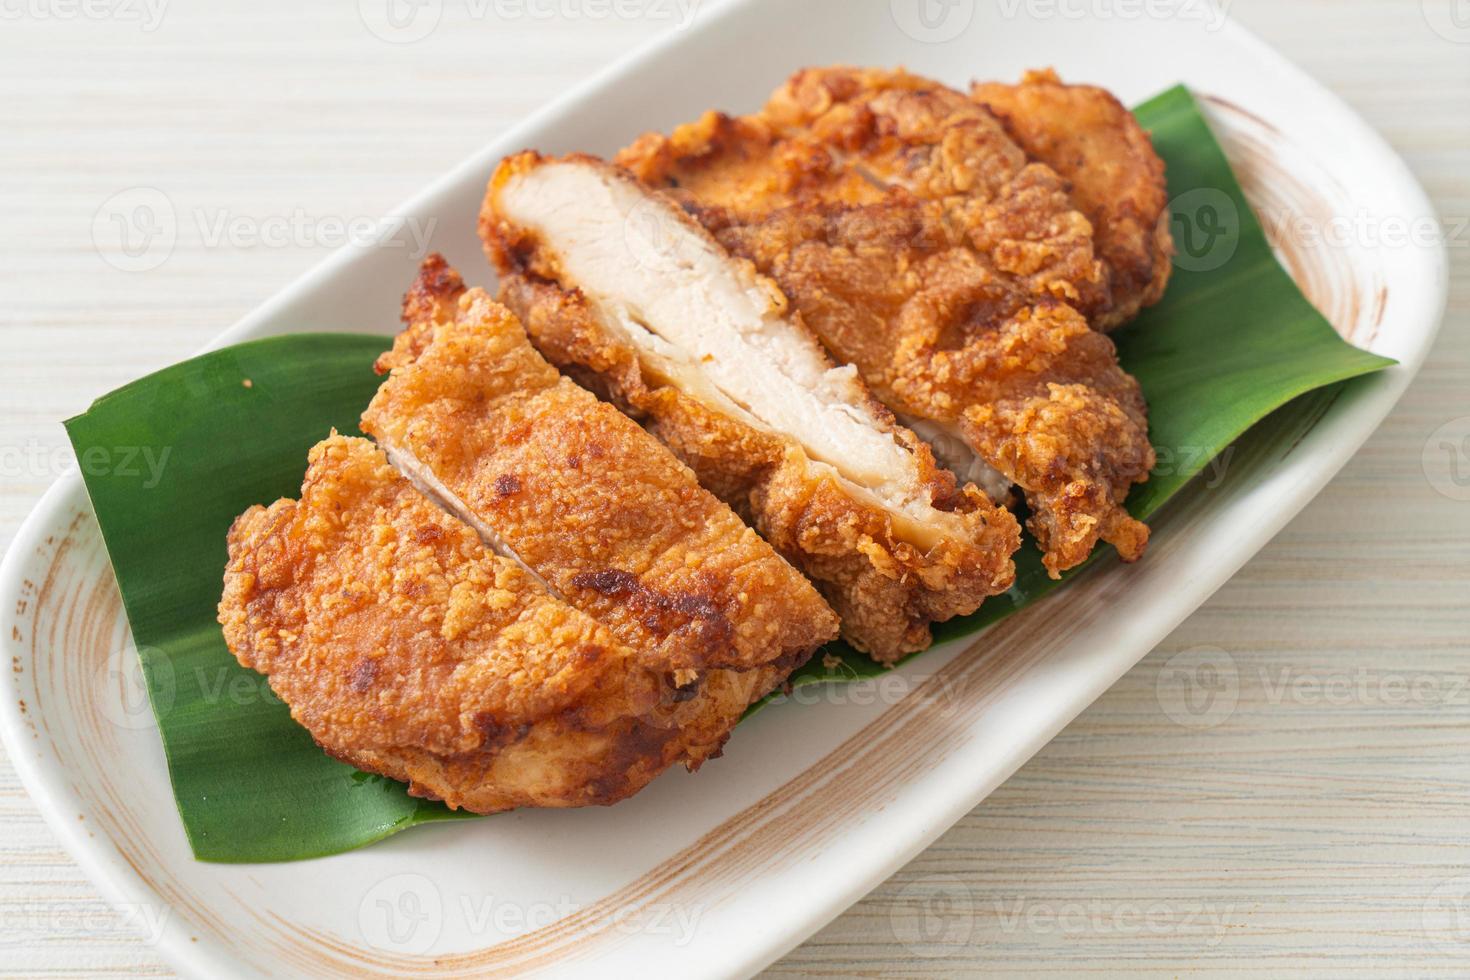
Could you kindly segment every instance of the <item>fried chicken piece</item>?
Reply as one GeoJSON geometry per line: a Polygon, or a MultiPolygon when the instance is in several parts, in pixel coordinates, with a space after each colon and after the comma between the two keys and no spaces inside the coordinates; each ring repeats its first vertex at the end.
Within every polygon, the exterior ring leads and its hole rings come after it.
{"type": "MultiPolygon", "coordinates": [[[[619,641],[610,630],[553,595],[517,563],[487,550],[473,530],[422,497],[369,441],[335,435],[312,448],[299,502],[287,499],[246,511],[233,525],[219,617],[228,646],[243,666],[263,673],[297,719],[329,754],[356,767],[410,783],[410,793],[485,813],[521,806],[561,807],[611,803],[631,795],[675,761],[695,766],[716,752],[748,703],[751,689],[745,682],[677,688],[661,665],[619,641]]],[[[784,675],[776,670],[755,684],[773,685],[784,675]]]]}
{"type": "Polygon", "coordinates": [[[1162,297],[1170,275],[1173,246],[1167,214],[1168,195],[1163,162],[1154,151],[1150,138],[1130,112],[1106,90],[1092,86],[1063,84],[1052,69],[1027,72],[1019,84],[975,83],[971,95],[997,115],[1009,134],[1031,158],[1046,164],[1071,183],[1073,200],[1093,224],[1096,249],[1108,273],[1108,289],[1102,301],[1083,309],[1094,326],[1105,330],[1119,326],[1162,297]]]}
{"type": "Polygon", "coordinates": [[[801,70],[776,91],[760,113],[736,119],[712,112],[667,136],[646,134],[614,158],[641,180],[656,187],[676,189],[685,204],[739,221],[760,221],[787,208],[824,204],[830,214],[847,213],[881,244],[893,237],[891,205],[919,206],[924,226],[905,230],[924,251],[959,243],[968,246],[994,279],[995,302],[1012,310],[1045,298],[1087,307],[1105,297],[1105,271],[1094,253],[1091,223],[1072,203],[1066,183],[1050,167],[1029,161],[992,113],[960,93],[908,72],[840,68],[801,70]]]}
{"type": "Polygon", "coordinates": [[[807,581],[634,421],[561,375],[531,347],[517,318],[479,289],[468,290],[440,256],[432,256],[405,300],[405,329],[379,366],[392,372],[362,417],[362,427],[386,449],[390,459],[496,547],[521,561],[555,593],[603,624],[620,640],[674,673],[680,685],[696,685],[708,671],[790,670],[837,633],[837,618],[807,581]]]}
{"type": "Polygon", "coordinates": [[[481,225],[489,253],[503,273],[502,300],[519,313],[538,348],[553,361],[591,376],[595,385],[638,418],[696,472],[703,484],[735,507],[783,554],[815,580],[841,616],[844,637],[883,662],[930,645],[929,623],[972,612],[984,598],[1010,587],[1019,532],[1013,517],[972,486],[957,487],[952,475],[938,469],[927,447],[877,403],[851,368],[836,368],[814,337],[787,314],[784,295],[743,261],[733,259],[676,206],[603,162],[585,156],[556,160],[525,154],[504,161],[490,183],[481,225]]]}
{"type": "Polygon", "coordinates": [[[641,179],[676,196],[728,249],[774,279],[795,308],[839,360],[855,365],[876,395],[903,419],[920,421],[950,466],[964,468],[961,445],[1022,489],[1032,512],[1028,523],[1054,576],[1086,559],[1099,539],[1114,544],[1126,561],[1140,557],[1148,531],[1122,508],[1130,486],[1145,479],[1154,462],[1140,388],[1118,365],[1114,347],[1076,312],[1106,298],[1106,277],[1092,249],[1091,224],[1073,205],[1061,178],[1045,164],[1030,162],[989,112],[962,94],[907,73],[838,68],[798,72],[755,116],[734,119],[713,113],[666,136],[646,134],[616,158],[641,179]]]}

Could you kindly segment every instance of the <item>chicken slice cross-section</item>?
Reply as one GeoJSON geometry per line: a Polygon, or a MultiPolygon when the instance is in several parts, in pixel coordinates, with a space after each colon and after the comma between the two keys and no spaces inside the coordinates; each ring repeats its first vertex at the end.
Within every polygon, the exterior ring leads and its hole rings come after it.
{"type": "Polygon", "coordinates": [[[734,506],[774,546],[816,582],[842,618],[844,638],[881,661],[891,661],[930,644],[929,623],[972,612],[984,598],[1009,588],[1019,536],[1014,518],[972,485],[958,486],[952,474],[938,468],[928,447],[875,400],[853,366],[838,366],[788,307],[785,295],[746,261],[733,257],[673,203],[615,168],[588,156],[551,159],[528,153],[504,161],[491,181],[481,219],[482,237],[503,278],[502,299],[519,313],[542,353],[638,417],[697,472],[701,482],[734,506]]]}
{"type": "Polygon", "coordinates": [[[362,417],[363,429],[384,447],[391,461],[496,547],[524,564],[553,592],[606,626],[618,639],[673,673],[679,684],[698,684],[708,671],[735,672],[794,667],[836,634],[837,618],[811,585],[724,504],[699,485],[692,473],[636,422],[557,372],[531,347],[516,316],[479,289],[466,289],[458,274],[438,256],[429,258],[405,300],[405,328],[379,365],[391,373],[362,417]]]}
{"type": "Polygon", "coordinates": [[[1090,328],[1082,311],[1106,302],[1108,278],[1094,250],[1093,226],[1070,198],[1068,184],[1049,166],[1029,159],[991,112],[964,94],[908,73],[838,67],[798,71],[759,113],[739,119],[712,113],[667,135],[646,134],[616,158],[641,180],[677,198],[731,253],[748,259],[778,284],[793,307],[838,359],[856,366],[877,397],[931,441],[947,466],[978,476],[985,468],[1021,489],[1030,508],[1029,524],[1053,576],[1084,561],[1100,540],[1112,543],[1129,561],[1141,556],[1149,531],[1122,506],[1131,487],[1146,478],[1154,463],[1144,400],[1137,381],[1120,368],[1112,341],[1090,328]]]}
{"type": "Polygon", "coordinates": [[[634,793],[673,763],[694,767],[716,753],[752,698],[780,682],[786,670],[772,665],[732,679],[718,672],[695,690],[671,684],[666,667],[620,640],[613,631],[554,595],[518,563],[485,547],[476,532],[429,501],[369,441],[334,435],[313,448],[299,499],[250,508],[229,531],[229,558],[219,616],[229,648],[243,665],[267,675],[272,688],[329,754],[357,767],[410,783],[410,792],[483,813],[523,806],[563,807],[613,803],[634,793]]]}

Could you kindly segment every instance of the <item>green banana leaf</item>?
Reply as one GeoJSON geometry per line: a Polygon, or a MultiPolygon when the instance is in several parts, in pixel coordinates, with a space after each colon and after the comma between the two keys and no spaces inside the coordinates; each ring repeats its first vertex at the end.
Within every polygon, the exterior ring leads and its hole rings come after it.
{"type": "Polygon", "coordinates": [[[320,856],[358,847],[412,824],[451,816],[447,807],[409,797],[401,784],[361,774],[324,754],[257,673],[240,668],[225,646],[215,616],[226,558],[225,531],[247,506],[299,494],[306,451],[333,427],[357,435],[356,419],[380,382],[370,365],[389,343],[386,337],[317,334],[272,338],[217,351],[161,371],[106,395],[67,425],[120,588],[164,746],[177,803],[195,856],[210,861],[276,861],[320,856]],[[119,459],[130,451],[155,466],[90,466],[88,460],[119,459]]]}
{"type": "MultiPolygon", "coordinates": [[[[400,783],[364,774],[325,756],[258,675],[239,667],[225,647],[215,618],[230,522],[250,505],[298,494],[308,448],[334,428],[350,433],[379,382],[370,365],[389,340],[375,336],[308,334],[267,339],[217,351],[158,372],[99,399],[86,413],[66,423],[114,567],[164,745],[177,804],[196,858],[222,863],[313,858],[359,847],[410,826],[460,816],[441,805],[411,798],[400,783]],[[156,466],[89,466],[89,461],[116,460],[123,449],[156,466]]],[[[1302,296],[1275,258],[1189,92],[1175,87],[1136,110],[1168,166],[1175,236],[1182,249],[1167,297],[1117,337],[1123,363],[1140,381],[1150,403],[1153,441],[1168,464],[1130,497],[1129,508],[1141,518],[1153,514],[1217,454],[1265,415],[1302,394],[1382,368],[1391,362],[1347,346],[1302,296]]],[[[972,633],[1062,585],[1047,578],[1029,544],[1019,556],[1017,585],[973,616],[941,625],[940,640],[972,633]]],[[[796,675],[797,684],[842,682],[884,669],[837,643],[796,675]]]]}

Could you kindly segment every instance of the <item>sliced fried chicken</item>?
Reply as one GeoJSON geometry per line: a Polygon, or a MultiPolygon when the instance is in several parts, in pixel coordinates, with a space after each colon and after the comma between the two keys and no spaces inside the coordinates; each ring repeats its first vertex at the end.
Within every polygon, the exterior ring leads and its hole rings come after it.
{"type": "Polygon", "coordinates": [[[502,299],[520,314],[540,351],[631,411],[695,470],[703,484],[736,507],[778,550],[815,580],[841,616],[844,638],[885,662],[930,644],[929,623],[972,612],[984,598],[1009,588],[1019,533],[1013,518],[972,486],[957,487],[952,475],[937,468],[928,448],[875,401],[853,367],[836,367],[818,342],[787,309],[785,296],[747,262],[733,258],[676,206],[603,162],[585,156],[554,160],[527,153],[504,161],[491,181],[480,225],[489,253],[503,274],[502,299]]]}
{"type": "Polygon", "coordinates": [[[790,670],[836,634],[837,618],[810,584],[635,422],[556,372],[530,345],[517,318],[481,290],[468,289],[439,256],[428,259],[405,303],[406,328],[379,366],[391,372],[361,420],[396,465],[498,548],[523,563],[557,595],[606,626],[614,635],[686,685],[698,685],[709,671],[790,670]]]}
{"type": "Polygon", "coordinates": [[[635,792],[672,763],[697,764],[716,752],[750,700],[744,686],[705,685],[696,691],[678,689],[654,663],[584,613],[554,596],[518,563],[486,548],[473,530],[427,500],[369,442],[335,435],[313,448],[300,498],[249,509],[232,526],[220,619],[229,648],[244,666],[266,674],[273,689],[327,753],[354,766],[410,783],[410,792],[483,813],[524,806],[562,807],[612,803],[635,792]]]}
{"type": "Polygon", "coordinates": [[[1051,167],[1071,184],[1073,200],[1093,224],[1097,251],[1108,273],[1108,289],[1101,301],[1084,310],[1094,325],[1103,330],[1119,326],[1162,297],[1170,275],[1173,250],[1167,215],[1168,196],[1163,163],[1136,118],[1109,91],[1093,86],[1063,84],[1052,69],[1027,72],[1019,84],[977,83],[972,90],[973,97],[994,112],[1028,156],[1051,167]]]}
{"type": "Polygon", "coordinates": [[[674,196],[730,250],[776,281],[794,308],[839,360],[855,365],[878,397],[943,447],[947,464],[962,468],[961,445],[1022,490],[1032,513],[1029,522],[1053,576],[1084,561],[1099,540],[1113,543],[1128,561],[1140,557],[1148,531],[1122,508],[1130,486],[1145,479],[1154,462],[1140,388],[1119,366],[1110,340],[1090,330],[1081,312],[1106,300],[1108,279],[1092,248],[1092,226],[1073,204],[1066,184],[1049,166],[1029,160],[990,112],[962,94],[908,73],[837,68],[798,72],[757,115],[737,119],[711,114],[666,136],[647,134],[616,158],[641,180],[674,196]]]}

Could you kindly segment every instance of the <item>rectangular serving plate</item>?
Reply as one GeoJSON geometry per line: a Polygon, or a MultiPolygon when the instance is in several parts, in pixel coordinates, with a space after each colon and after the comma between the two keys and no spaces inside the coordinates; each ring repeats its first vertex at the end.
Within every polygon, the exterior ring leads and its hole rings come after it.
{"type": "MultiPolygon", "coordinates": [[[[1223,484],[1191,487],[1160,516],[1147,558],[1133,567],[1105,561],[1063,591],[981,635],[942,645],[878,681],[809,693],[742,724],[723,756],[695,776],[671,772],[637,797],[608,810],[522,812],[411,831],[354,853],[290,865],[220,866],[193,861],[176,813],[157,734],[144,710],[120,600],[78,474],[65,475],[42,499],[0,567],[4,641],[15,669],[3,672],[0,723],[11,758],[60,839],[127,918],[156,935],[162,954],[184,974],[213,977],[282,975],[427,977],[551,971],[559,975],[748,975],[793,947],[903,865],[995,788],[1214,592],[1312,498],[1380,423],[1419,368],[1437,330],[1447,291],[1442,248],[1273,240],[1290,271],[1343,336],[1401,364],[1275,414],[1238,445],[1223,484]]],[[[524,147],[609,153],[643,130],[669,127],[712,107],[749,111],[795,67],[830,62],[899,65],[956,85],[1052,63],[1069,80],[1099,82],[1133,103],[1182,80],[1199,96],[1254,205],[1276,217],[1331,215],[1381,221],[1433,215],[1425,196],[1393,151],[1343,104],[1209,4],[1184,0],[1172,6],[1049,5],[948,0],[751,0],[729,4],[611,68],[529,118],[394,213],[436,229],[434,244],[474,282],[490,284],[474,225],[486,177],[500,156],[524,147]]],[[[345,248],[218,338],[212,347],[290,331],[393,329],[400,294],[414,270],[406,249],[370,246],[345,248]]]]}

